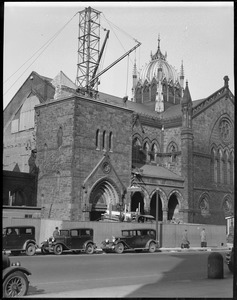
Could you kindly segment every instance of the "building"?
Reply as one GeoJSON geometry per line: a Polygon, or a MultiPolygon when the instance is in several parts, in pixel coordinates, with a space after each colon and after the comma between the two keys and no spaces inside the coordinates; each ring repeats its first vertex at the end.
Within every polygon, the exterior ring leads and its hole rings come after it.
{"type": "Polygon", "coordinates": [[[142,72],[138,74],[135,65],[133,77],[133,97],[132,101],[101,93],[81,93],[70,79],[61,71],[53,80],[32,72],[4,111],[4,136],[3,169],[10,171],[17,170],[21,172],[37,172],[38,179],[37,192],[37,206],[42,208],[42,217],[47,218],[76,221],[82,220],[96,220],[107,210],[119,210],[138,211],[156,216],[156,205],[158,204],[158,220],[165,222],[182,222],[214,224],[225,224],[225,217],[233,212],[234,198],[234,97],[228,86],[229,79],[225,75],[223,86],[204,99],[192,100],[188,85],[184,80],[183,63],[179,74],[167,61],[167,55],[163,55],[160,49],[160,40],[158,40],[158,49],[142,72]]]}

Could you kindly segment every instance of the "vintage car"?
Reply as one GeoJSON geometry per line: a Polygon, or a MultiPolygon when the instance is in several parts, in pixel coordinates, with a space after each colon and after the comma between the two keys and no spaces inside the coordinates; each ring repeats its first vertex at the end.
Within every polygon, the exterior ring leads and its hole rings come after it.
{"type": "Polygon", "coordinates": [[[93,229],[89,228],[74,228],[72,229],[62,229],[59,231],[59,235],[55,238],[51,237],[43,242],[42,241],[41,249],[41,253],[44,254],[53,253],[57,255],[61,255],[64,251],[80,252],[84,252],[88,254],[92,254],[95,251],[96,247],[95,243],[93,241],[93,229]]]}
{"type": "Polygon", "coordinates": [[[6,250],[11,251],[12,256],[13,255],[18,255],[22,252],[26,253],[26,255],[31,256],[35,254],[37,248],[38,248],[35,237],[35,227],[33,226],[9,226],[4,228],[3,229],[2,246],[2,250],[6,250]]]}
{"type": "Polygon", "coordinates": [[[233,274],[234,266],[233,262],[234,258],[234,248],[232,248],[232,250],[227,253],[226,256],[225,260],[228,267],[231,273],[232,272],[233,274]]]}
{"type": "Polygon", "coordinates": [[[21,266],[20,262],[11,263],[9,258],[7,254],[4,252],[2,252],[2,297],[4,298],[19,297],[27,295],[29,284],[28,276],[31,275],[31,272],[25,268],[21,267],[21,266]]]}
{"type": "Polygon", "coordinates": [[[152,253],[156,251],[158,244],[156,241],[156,232],[154,229],[146,228],[142,228],[138,229],[132,229],[122,230],[121,233],[121,237],[112,237],[112,242],[108,239],[102,242],[102,247],[101,247],[104,252],[115,252],[119,254],[120,254],[127,250],[134,250],[136,251],[147,250],[152,253]]]}
{"type": "Polygon", "coordinates": [[[155,220],[154,216],[150,215],[138,215],[137,220],[138,223],[154,223],[155,221],[155,220]]]}

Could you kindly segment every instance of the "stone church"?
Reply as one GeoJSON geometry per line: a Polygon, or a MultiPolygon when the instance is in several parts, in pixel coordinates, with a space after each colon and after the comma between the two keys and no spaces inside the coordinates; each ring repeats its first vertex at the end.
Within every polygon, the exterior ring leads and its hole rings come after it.
{"type": "MultiPolygon", "coordinates": [[[[78,88],[62,71],[54,78],[48,78],[32,72],[4,110],[4,135],[3,170],[31,173],[37,172],[37,207],[41,207],[42,218],[78,221],[97,220],[107,210],[139,212],[156,216],[156,205],[158,205],[158,220],[165,222],[183,222],[209,224],[225,224],[225,217],[233,214],[234,198],[234,97],[228,86],[228,76],[224,76],[222,86],[204,99],[196,100],[192,99],[188,84],[184,79],[184,71],[183,62],[179,73],[167,60],[167,54],[162,54],[158,39],[158,47],[142,71],[138,73],[135,63],[133,75],[132,99],[120,98],[100,92],[96,93],[82,93],[78,88]]],[[[18,194],[16,189],[10,193],[18,194]]]]}

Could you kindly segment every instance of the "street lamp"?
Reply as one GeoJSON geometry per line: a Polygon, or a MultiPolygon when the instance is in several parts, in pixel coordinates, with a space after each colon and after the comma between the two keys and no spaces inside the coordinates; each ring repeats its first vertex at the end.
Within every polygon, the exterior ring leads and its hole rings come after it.
{"type": "Polygon", "coordinates": [[[159,246],[158,233],[158,219],[159,213],[158,215],[159,207],[159,202],[158,193],[158,189],[156,189],[156,241],[159,246]]]}

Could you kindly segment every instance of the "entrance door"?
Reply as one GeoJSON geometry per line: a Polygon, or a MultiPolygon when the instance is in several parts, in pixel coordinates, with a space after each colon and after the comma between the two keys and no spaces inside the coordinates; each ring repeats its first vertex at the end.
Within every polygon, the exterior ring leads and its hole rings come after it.
{"type": "MultiPolygon", "coordinates": [[[[156,218],[156,192],[152,197],[150,204],[150,214],[156,218]]],[[[159,193],[158,196],[158,220],[161,221],[163,220],[163,212],[161,199],[159,193]]]]}

